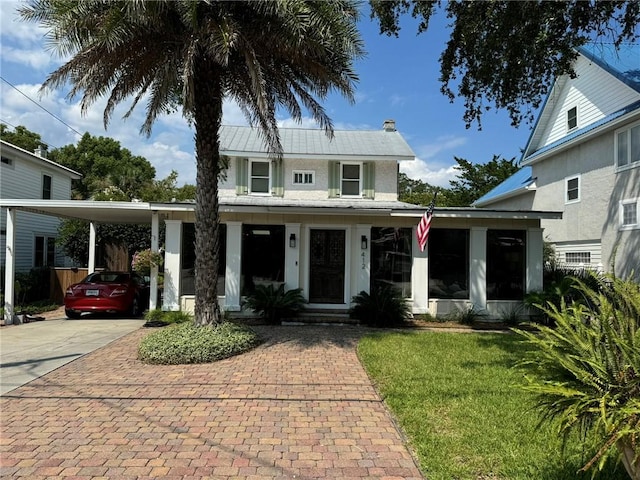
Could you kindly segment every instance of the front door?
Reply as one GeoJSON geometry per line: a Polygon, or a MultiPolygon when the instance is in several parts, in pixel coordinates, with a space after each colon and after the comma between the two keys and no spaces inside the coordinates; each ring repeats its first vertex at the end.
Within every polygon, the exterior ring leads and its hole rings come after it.
{"type": "Polygon", "coordinates": [[[344,304],[345,258],[345,230],[329,230],[311,229],[310,234],[310,278],[309,303],[344,304]]]}

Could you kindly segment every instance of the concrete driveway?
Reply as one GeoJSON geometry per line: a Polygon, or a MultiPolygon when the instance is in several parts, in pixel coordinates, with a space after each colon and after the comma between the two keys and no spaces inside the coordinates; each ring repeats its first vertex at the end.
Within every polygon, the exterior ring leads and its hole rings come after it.
{"type": "Polygon", "coordinates": [[[125,319],[121,318],[85,316],[78,320],[62,319],[49,320],[19,325],[0,327],[0,395],[3,395],[69,362],[103,346],[141,327],[144,323],[144,319],[125,319]]]}

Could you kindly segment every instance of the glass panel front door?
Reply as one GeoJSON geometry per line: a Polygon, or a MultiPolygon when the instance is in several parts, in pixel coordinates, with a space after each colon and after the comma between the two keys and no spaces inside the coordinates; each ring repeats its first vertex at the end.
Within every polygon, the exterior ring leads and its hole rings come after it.
{"type": "Polygon", "coordinates": [[[345,258],[345,230],[310,230],[310,278],[309,303],[344,304],[345,258]]]}

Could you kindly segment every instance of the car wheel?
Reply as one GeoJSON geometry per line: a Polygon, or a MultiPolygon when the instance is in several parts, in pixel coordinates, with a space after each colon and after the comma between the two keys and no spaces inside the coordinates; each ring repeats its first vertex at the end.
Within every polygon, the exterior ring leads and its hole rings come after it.
{"type": "Polygon", "coordinates": [[[141,312],[139,301],[139,299],[136,295],[133,300],[130,309],[130,313],[132,317],[136,317],[140,316],[141,312]]]}
{"type": "Polygon", "coordinates": [[[73,311],[74,310],[65,309],[65,315],[70,319],[79,319],[81,316],[81,314],[82,313],[73,311]]]}

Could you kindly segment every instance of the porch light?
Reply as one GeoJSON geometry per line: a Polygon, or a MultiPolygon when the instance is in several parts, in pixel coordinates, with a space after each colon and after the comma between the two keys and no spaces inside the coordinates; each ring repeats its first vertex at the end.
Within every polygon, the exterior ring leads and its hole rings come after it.
{"type": "Polygon", "coordinates": [[[362,250],[366,250],[368,247],[368,239],[366,235],[362,235],[361,238],[361,248],[362,250]]]}
{"type": "Polygon", "coordinates": [[[289,240],[289,244],[290,248],[295,248],[296,246],[296,237],[295,233],[291,233],[290,236],[289,240]]]}

